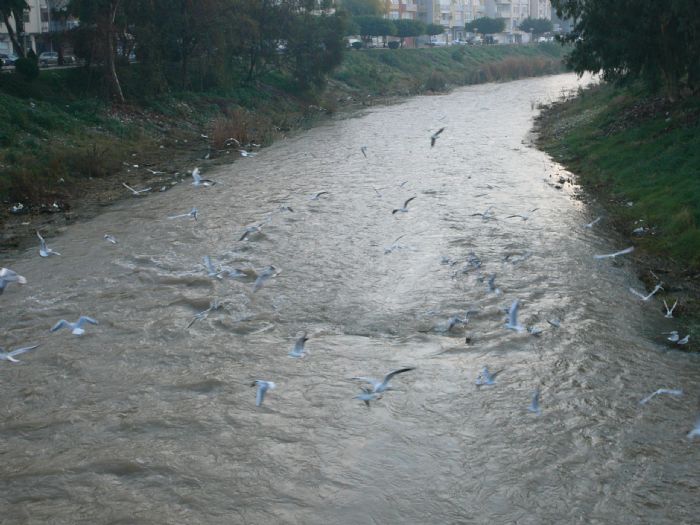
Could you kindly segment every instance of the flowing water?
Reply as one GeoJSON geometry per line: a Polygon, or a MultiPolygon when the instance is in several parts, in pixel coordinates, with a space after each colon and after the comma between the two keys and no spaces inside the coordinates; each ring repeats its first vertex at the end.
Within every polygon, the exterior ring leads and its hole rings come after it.
{"type": "Polygon", "coordinates": [[[1,261],[28,278],[27,286],[10,285],[0,299],[3,347],[41,343],[16,364],[0,360],[0,523],[298,523],[309,524],[412,523],[698,523],[700,442],[685,438],[697,418],[700,362],[696,356],[669,350],[661,333],[676,328],[675,320],[664,319],[658,299],[642,302],[629,292],[629,286],[642,290],[628,256],[597,261],[591,256],[627,247],[600,222],[592,230],[582,227],[599,213],[552,186],[562,169],[528,143],[536,102],[552,100],[579,83],[571,74],[464,88],[446,96],[422,97],[329,122],[225,167],[202,171],[218,185],[195,188],[186,181],[165,193],[123,201],[96,218],[73,226],[48,243],[63,256],[41,259],[34,248],[1,261]],[[394,389],[366,408],[352,376],[376,376],[406,365],[416,369],[393,378],[394,389]],[[218,266],[259,270],[273,264],[280,272],[254,294],[252,278],[209,277],[202,264],[205,254],[218,266]],[[99,320],[81,337],[48,330],[60,319],[75,320],[81,313],[99,320]],[[504,309],[519,298],[521,324],[543,330],[539,337],[506,329],[504,309]],[[477,388],[474,381],[483,366],[502,371],[493,386],[477,388]],[[276,382],[260,407],[255,407],[255,378],[276,382]],[[288,358],[298,332],[308,332],[305,359],[288,358]],[[642,406],[639,399],[659,388],[684,389],[681,397],[659,396],[642,406]],[[527,411],[535,387],[541,390],[541,416],[527,411]],[[448,318],[468,313],[469,322],[446,331],[448,318]],[[187,326],[215,298],[222,307],[187,326]],[[246,225],[264,221],[262,229],[239,242],[246,225]],[[169,217],[198,207],[199,219],[169,217]],[[442,126],[446,128],[432,149],[428,137],[442,126]],[[500,293],[490,292],[486,281],[493,273],[500,293]],[[391,212],[415,195],[406,212],[391,212]],[[108,232],[120,241],[114,246],[102,238],[108,232]],[[472,215],[491,208],[492,218],[472,215]],[[512,216],[534,210],[527,220],[512,216]]]}

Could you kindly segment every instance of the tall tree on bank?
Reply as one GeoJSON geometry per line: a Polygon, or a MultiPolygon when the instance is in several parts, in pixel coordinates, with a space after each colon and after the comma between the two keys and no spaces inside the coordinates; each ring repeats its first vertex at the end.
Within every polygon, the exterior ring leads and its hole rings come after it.
{"type": "Polygon", "coordinates": [[[497,18],[481,17],[465,24],[466,31],[488,35],[502,32],[505,28],[505,20],[502,18],[497,18]]]}
{"type": "Polygon", "coordinates": [[[117,74],[115,61],[116,55],[116,48],[115,43],[118,30],[116,26],[117,16],[121,14],[122,3],[130,0],[71,0],[69,8],[82,22],[93,29],[97,42],[100,44],[96,50],[104,63],[105,71],[105,76],[108,80],[111,95],[121,104],[125,101],[119,78],[117,74]]]}
{"type": "Polygon", "coordinates": [[[5,26],[16,53],[21,57],[25,57],[25,51],[22,39],[24,32],[24,13],[29,7],[25,0],[0,0],[0,13],[5,26]]]}
{"type": "Polygon", "coordinates": [[[551,20],[545,19],[540,19],[528,17],[523,20],[518,26],[520,30],[530,33],[534,35],[541,35],[545,33],[551,32],[553,29],[553,24],[551,20]]]}
{"type": "Polygon", "coordinates": [[[394,20],[394,24],[396,28],[396,36],[398,36],[400,40],[400,45],[403,49],[405,38],[416,37],[425,34],[426,27],[424,23],[418,20],[404,19],[394,20]]]}
{"type": "Polygon", "coordinates": [[[700,85],[700,23],[698,19],[699,0],[671,0],[664,2],[652,0],[552,0],[559,17],[570,18],[575,21],[572,32],[562,38],[574,47],[567,60],[578,74],[585,72],[601,73],[604,79],[619,82],[641,79],[652,89],[662,87],[667,99],[673,101],[678,99],[684,86],[696,91],[700,85]]]}
{"type": "Polygon", "coordinates": [[[380,16],[385,14],[385,6],[383,0],[341,0],[338,7],[343,10],[348,12],[352,16],[380,16]]]}

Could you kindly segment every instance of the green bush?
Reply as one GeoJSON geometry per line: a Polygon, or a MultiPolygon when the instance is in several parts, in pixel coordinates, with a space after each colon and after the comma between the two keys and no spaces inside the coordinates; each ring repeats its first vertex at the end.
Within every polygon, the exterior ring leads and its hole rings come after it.
{"type": "Polygon", "coordinates": [[[37,62],[36,62],[29,58],[20,58],[15,61],[15,72],[21,76],[26,81],[30,82],[38,78],[39,74],[39,68],[37,62]]]}
{"type": "Polygon", "coordinates": [[[440,92],[445,91],[447,86],[447,82],[445,76],[441,73],[433,71],[430,75],[426,83],[426,89],[435,92],[440,92]]]}
{"type": "Polygon", "coordinates": [[[391,41],[387,44],[390,49],[395,49],[399,48],[399,44],[400,45],[398,41],[391,41]]]}

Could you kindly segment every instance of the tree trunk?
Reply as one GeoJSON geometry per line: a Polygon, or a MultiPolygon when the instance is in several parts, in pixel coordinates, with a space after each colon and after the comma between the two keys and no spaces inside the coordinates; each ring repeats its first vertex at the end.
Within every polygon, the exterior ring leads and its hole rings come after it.
{"type": "Polygon", "coordinates": [[[109,23],[109,27],[106,32],[107,38],[107,48],[108,58],[107,56],[108,73],[112,87],[113,94],[119,103],[124,103],[125,99],[120,84],[116,69],[115,59],[114,38],[114,25],[119,4],[119,0],[115,0],[110,6],[109,23]]]}
{"type": "MultiPolygon", "coordinates": [[[[3,12],[3,21],[7,30],[8,34],[17,54],[21,57],[26,57],[24,47],[18,40],[18,36],[15,31],[10,22],[9,17],[7,13],[3,12]]],[[[16,16],[13,16],[13,19],[16,20],[16,16]]]]}

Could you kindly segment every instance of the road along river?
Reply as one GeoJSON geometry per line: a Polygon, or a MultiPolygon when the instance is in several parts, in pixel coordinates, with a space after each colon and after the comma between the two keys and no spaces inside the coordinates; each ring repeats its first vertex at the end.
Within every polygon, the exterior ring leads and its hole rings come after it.
{"type": "Polygon", "coordinates": [[[697,523],[700,508],[700,439],[686,439],[698,417],[699,357],[670,349],[661,333],[676,328],[655,298],[642,302],[628,288],[642,289],[627,255],[599,261],[592,257],[627,247],[602,220],[592,228],[583,227],[600,213],[553,186],[563,170],[527,142],[537,103],[553,100],[580,83],[573,74],[464,88],[445,96],[421,97],[336,120],[288,139],[226,167],[201,171],[217,185],[194,188],[189,179],[165,193],[125,201],[47,241],[61,256],[40,258],[35,248],[0,261],[28,279],[26,286],[9,285],[0,299],[0,343],[6,350],[35,343],[41,346],[18,357],[19,365],[0,360],[0,523],[270,524],[461,523],[697,523]],[[393,378],[392,389],[366,407],[354,376],[378,377],[401,366],[416,368],[393,378]],[[59,319],[76,320],[82,313],[99,321],[78,338],[66,329],[48,332],[59,319]],[[505,328],[505,308],[520,300],[518,323],[542,332],[538,336],[505,328]],[[201,262],[206,255],[215,267],[246,270],[246,277],[210,276],[201,262]],[[279,272],[254,293],[252,272],[271,265],[279,272]],[[287,355],[300,331],[307,331],[306,357],[296,360],[287,355]],[[255,404],[255,378],[277,383],[258,408],[255,404]],[[483,366],[498,374],[494,385],[479,388],[474,384],[483,366]],[[683,389],[682,396],[659,395],[643,406],[638,401],[659,388],[683,389]],[[540,416],[528,410],[534,389],[540,389],[540,416]],[[220,306],[188,324],[216,298],[220,306]],[[199,217],[168,218],[188,212],[196,206],[199,217]],[[240,241],[247,225],[264,224],[240,241]],[[444,127],[433,148],[430,135],[444,127]],[[413,196],[405,211],[391,212],[413,196]],[[447,330],[451,316],[463,320],[447,330]]]}

